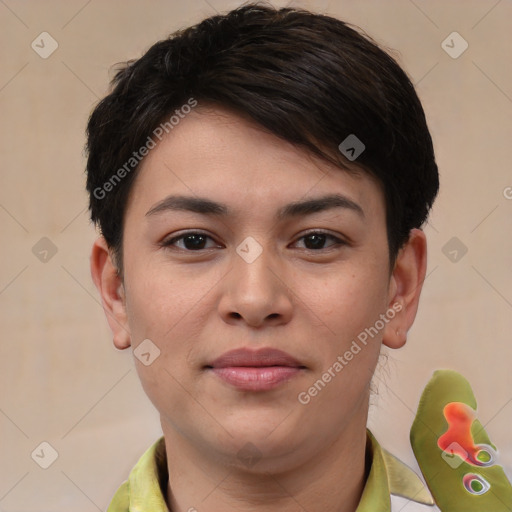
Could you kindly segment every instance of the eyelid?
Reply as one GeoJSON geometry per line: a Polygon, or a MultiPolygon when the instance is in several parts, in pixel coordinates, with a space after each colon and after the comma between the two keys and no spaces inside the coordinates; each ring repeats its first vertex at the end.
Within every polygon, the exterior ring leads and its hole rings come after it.
{"type": "Polygon", "coordinates": [[[296,241],[300,240],[307,236],[315,234],[324,235],[331,238],[335,242],[332,246],[322,249],[315,250],[313,249],[304,249],[313,252],[317,252],[326,251],[335,247],[349,245],[349,241],[341,235],[336,234],[336,235],[328,231],[321,229],[317,229],[313,228],[313,229],[307,231],[299,236],[296,241]]]}
{"type": "MultiPolygon", "coordinates": [[[[212,235],[199,229],[190,229],[181,233],[175,234],[169,237],[165,237],[159,244],[160,246],[165,247],[171,247],[173,243],[186,237],[190,235],[202,235],[212,240],[216,243],[218,243],[212,235]]],[[[189,252],[201,252],[199,251],[194,251],[183,249],[182,250],[189,252]]],[[[205,248],[200,250],[206,250],[205,248]]]]}
{"type": "Polygon", "coordinates": [[[303,233],[298,237],[299,239],[303,237],[307,236],[311,234],[320,234],[328,236],[339,239],[341,241],[348,243],[348,240],[342,235],[338,233],[335,234],[330,231],[324,229],[318,228],[312,228],[303,233]]]}

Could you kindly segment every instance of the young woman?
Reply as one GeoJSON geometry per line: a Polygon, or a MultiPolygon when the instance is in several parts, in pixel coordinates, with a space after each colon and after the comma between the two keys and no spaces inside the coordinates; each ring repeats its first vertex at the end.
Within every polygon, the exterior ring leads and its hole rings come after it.
{"type": "Polygon", "coordinates": [[[273,8],[250,4],[176,33],[151,47],[142,58],[126,63],[115,77],[112,92],[97,105],[88,124],[87,184],[92,219],[102,231],[92,250],[91,268],[118,349],[132,347],[143,388],[159,412],[164,435],[144,455],[114,498],[108,511],[330,511],[345,512],[437,510],[427,489],[410,469],[385,451],[366,427],[371,381],[382,345],[400,348],[415,318],[426,267],[426,240],[422,228],[438,190],[438,171],[423,109],[410,81],[399,65],[370,39],[339,20],[301,10],[273,8]]]}

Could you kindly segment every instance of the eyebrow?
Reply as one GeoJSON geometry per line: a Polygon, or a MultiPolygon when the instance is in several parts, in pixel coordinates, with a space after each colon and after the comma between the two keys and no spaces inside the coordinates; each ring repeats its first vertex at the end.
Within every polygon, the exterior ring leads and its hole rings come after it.
{"type": "MultiPolygon", "coordinates": [[[[290,203],[281,208],[276,215],[276,220],[283,220],[288,218],[309,215],[335,208],[343,208],[354,211],[363,218],[366,217],[361,206],[352,200],[345,196],[340,194],[330,194],[324,196],[290,203]]],[[[170,195],[150,208],[146,215],[149,216],[168,211],[188,211],[204,215],[222,217],[230,216],[230,210],[228,206],[206,198],[180,195],[170,195]]]]}

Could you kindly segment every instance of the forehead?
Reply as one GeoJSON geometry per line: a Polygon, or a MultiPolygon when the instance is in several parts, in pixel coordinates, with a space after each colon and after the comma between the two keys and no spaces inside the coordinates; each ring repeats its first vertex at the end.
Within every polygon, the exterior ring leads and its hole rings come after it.
{"type": "Polygon", "coordinates": [[[127,207],[128,211],[146,208],[144,214],[153,206],[168,195],[177,194],[210,198],[229,206],[229,213],[240,217],[245,214],[254,218],[269,209],[282,210],[282,206],[301,199],[338,193],[362,207],[366,216],[382,216],[385,210],[384,200],[381,187],[372,176],[354,166],[355,172],[348,172],[270,133],[255,122],[227,109],[217,107],[205,109],[198,106],[169,131],[140,164],[127,207]]]}

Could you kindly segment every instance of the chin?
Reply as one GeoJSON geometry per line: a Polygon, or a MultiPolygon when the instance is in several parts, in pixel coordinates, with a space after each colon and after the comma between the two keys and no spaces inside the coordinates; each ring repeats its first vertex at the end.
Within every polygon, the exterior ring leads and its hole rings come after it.
{"type": "Polygon", "coordinates": [[[225,426],[232,437],[226,436],[230,449],[239,449],[248,444],[255,445],[262,453],[276,455],[285,454],[293,450],[305,440],[303,439],[304,434],[297,425],[294,429],[289,423],[285,425],[283,421],[285,416],[281,415],[277,418],[273,418],[249,415],[240,420],[225,426]],[[298,433],[302,434],[299,439],[298,433]]]}

